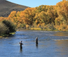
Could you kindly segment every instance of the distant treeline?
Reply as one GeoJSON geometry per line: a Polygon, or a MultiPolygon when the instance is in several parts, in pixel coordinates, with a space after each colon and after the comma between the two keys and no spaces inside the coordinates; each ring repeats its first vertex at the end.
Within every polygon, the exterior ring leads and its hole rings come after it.
{"type": "Polygon", "coordinates": [[[18,28],[24,28],[29,29],[33,29],[37,30],[35,29],[44,30],[53,30],[64,31],[68,31],[68,1],[64,0],[62,1],[57,3],[56,5],[52,6],[46,5],[42,5],[38,7],[32,8],[28,8],[23,11],[17,11],[19,12],[13,11],[12,11],[8,17],[0,17],[0,21],[4,20],[4,19],[12,21],[16,26],[18,28]]]}

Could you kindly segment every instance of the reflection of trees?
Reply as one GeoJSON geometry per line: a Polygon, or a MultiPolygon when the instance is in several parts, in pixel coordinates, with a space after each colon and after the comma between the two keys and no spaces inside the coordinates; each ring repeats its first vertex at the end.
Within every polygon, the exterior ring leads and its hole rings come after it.
{"type": "Polygon", "coordinates": [[[56,44],[58,48],[57,51],[59,51],[63,57],[64,54],[65,56],[68,55],[68,40],[58,40],[60,41],[56,41],[56,44]]]}
{"type": "Polygon", "coordinates": [[[56,36],[68,36],[68,32],[56,32],[58,33],[54,34],[56,36]]]}
{"type": "Polygon", "coordinates": [[[56,41],[56,43],[58,46],[67,47],[68,47],[68,40],[58,40],[60,41],[56,41]]]}

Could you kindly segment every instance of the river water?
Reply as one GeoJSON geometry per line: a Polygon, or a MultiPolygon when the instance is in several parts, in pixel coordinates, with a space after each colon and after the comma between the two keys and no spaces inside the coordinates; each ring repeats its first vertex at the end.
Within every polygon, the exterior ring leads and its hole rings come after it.
{"type": "Polygon", "coordinates": [[[68,32],[61,32],[47,31],[18,31],[15,33],[16,34],[10,37],[0,38],[0,57],[68,57],[68,32]],[[22,45],[23,49],[21,50],[20,51],[19,43],[21,40],[23,43],[23,47],[22,45]],[[35,40],[35,39],[37,36],[38,38],[38,43],[40,44],[36,45],[35,40]]]}

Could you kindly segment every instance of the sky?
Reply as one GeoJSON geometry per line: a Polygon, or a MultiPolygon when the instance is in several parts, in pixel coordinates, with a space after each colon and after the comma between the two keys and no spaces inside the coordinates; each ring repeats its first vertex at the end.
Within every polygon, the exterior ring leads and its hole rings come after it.
{"type": "Polygon", "coordinates": [[[55,4],[59,2],[63,0],[8,0],[8,1],[18,4],[30,7],[37,7],[41,5],[57,5],[55,4]]]}

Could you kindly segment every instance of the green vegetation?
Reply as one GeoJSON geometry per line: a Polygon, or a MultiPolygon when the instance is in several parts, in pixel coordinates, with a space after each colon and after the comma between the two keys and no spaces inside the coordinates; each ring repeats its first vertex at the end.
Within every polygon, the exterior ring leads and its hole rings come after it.
{"type": "Polygon", "coordinates": [[[7,20],[3,20],[0,24],[0,36],[10,36],[14,31],[15,33],[15,25],[11,22],[7,20]]]}

